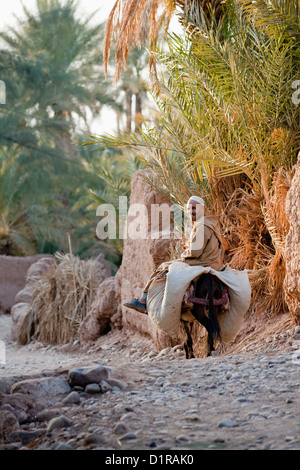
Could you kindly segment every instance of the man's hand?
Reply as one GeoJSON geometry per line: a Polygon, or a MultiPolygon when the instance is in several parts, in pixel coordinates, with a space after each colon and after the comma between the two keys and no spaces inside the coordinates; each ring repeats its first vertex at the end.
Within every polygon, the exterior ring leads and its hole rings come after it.
{"type": "Polygon", "coordinates": [[[190,244],[190,240],[186,238],[183,238],[178,241],[178,243],[180,248],[185,249],[189,248],[190,244]]]}
{"type": "Polygon", "coordinates": [[[190,247],[188,247],[182,252],[181,257],[183,259],[187,257],[190,257],[191,256],[191,252],[190,247]]]}

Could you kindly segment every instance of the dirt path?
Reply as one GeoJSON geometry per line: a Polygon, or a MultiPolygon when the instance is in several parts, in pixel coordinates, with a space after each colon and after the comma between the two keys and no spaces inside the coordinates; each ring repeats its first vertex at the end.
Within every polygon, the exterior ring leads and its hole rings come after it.
{"type": "Polygon", "coordinates": [[[4,448],[61,449],[158,450],[171,449],[179,452],[204,449],[300,449],[300,357],[300,329],[293,327],[267,342],[248,344],[246,349],[209,358],[185,360],[183,351],[177,348],[169,348],[157,354],[151,341],[138,335],[115,332],[102,337],[90,349],[83,350],[77,345],[65,347],[46,347],[36,344],[20,347],[10,341],[10,318],[3,315],[0,319],[0,339],[6,343],[6,365],[0,368],[0,378],[43,375],[64,377],[63,373],[73,367],[97,364],[107,366],[122,386],[111,389],[105,393],[91,395],[84,392],[75,392],[75,401],[59,400],[48,408],[49,416],[66,419],[67,425],[50,430],[48,420],[32,420],[21,425],[24,434],[16,440],[3,444],[4,448]]]}

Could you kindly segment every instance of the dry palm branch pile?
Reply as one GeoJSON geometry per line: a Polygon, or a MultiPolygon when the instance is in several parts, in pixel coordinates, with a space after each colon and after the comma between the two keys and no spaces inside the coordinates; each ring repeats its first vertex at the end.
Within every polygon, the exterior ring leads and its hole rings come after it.
{"type": "Polygon", "coordinates": [[[46,344],[64,344],[72,342],[77,338],[79,327],[81,323],[89,311],[97,292],[99,284],[104,280],[105,272],[102,264],[95,259],[89,260],[81,260],[77,257],[71,254],[58,254],[56,256],[57,262],[52,264],[49,269],[42,278],[35,283],[33,297],[29,307],[28,312],[22,324],[19,335],[19,342],[24,345],[31,340],[36,340],[46,344]]]}
{"type": "Polygon", "coordinates": [[[212,193],[214,209],[220,216],[221,225],[227,244],[227,260],[232,268],[240,270],[247,269],[253,293],[253,305],[266,313],[276,314],[287,310],[285,294],[283,286],[286,273],[285,256],[285,242],[289,229],[289,222],[284,208],[287,194],[290,187],[294,171],[286,171],[281,169],[274,175],[269,194],[268,202],[265,201],[260,191],[245,183],[241,175],[224,179],[216,177],[212,186],[212,193]]]}

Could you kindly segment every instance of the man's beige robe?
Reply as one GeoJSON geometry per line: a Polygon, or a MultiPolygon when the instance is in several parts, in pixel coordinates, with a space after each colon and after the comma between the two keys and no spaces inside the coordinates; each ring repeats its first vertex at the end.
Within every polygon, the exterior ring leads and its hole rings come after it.
{"type": "Polygon", "coordinates": [[[220,270],[224,263],[223,256],[224,258],[224,248],[222,242],[222,238],[217,217],[215,216],[204,216],[204,220],[202,219],[197,222],[195,222],[190,236],[190,247],[182,254],[181,259],[173,260],[162,263],[155,271],[148,281],[143,290],[143,292],[147,292],[153,280],[154,280],[168,272],[169,266],[176,261],[182,261],[192,266],[199,266],[210,267],[216,270],[220,270]],[[204,242],[198,248],[194,248],[195,244],[198,245],[195,241],[197,236],[197,231],[205,229],[200,236],[200,240],[204,242]]]}
{"type": "Polygon", "coordinates": [[[224,263],[224,248],[222,242],[222,238],[217,217],[215,216],[205,216],[203,221],[202,218],[194,224],[190,237],[190,247],[187,251],[187,253],[182,255],[181,260],[192,266],[198,266],[211,267],[216,270],[220,270],[224,263]],[[202,243],[202,234],[198,235],[201,242],[199,248],[193,248],[197,236],[197,232],[203,230],[204,230],[202,243]]]}

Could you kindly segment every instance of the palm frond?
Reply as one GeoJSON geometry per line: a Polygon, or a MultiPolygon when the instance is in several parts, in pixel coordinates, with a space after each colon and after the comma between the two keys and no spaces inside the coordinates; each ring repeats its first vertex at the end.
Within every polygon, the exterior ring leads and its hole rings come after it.
{"type": "Polygon", "coordinates": [[[300,4],[299,0],[257,0],[253,1],[245,0],[239,0],[239,2],[243,7],[244,11],[254,20],[257,25],[265,30],[269,33],[274,34],[279,30],[283,30],[286,34],[300,37],[300,4]]]}

